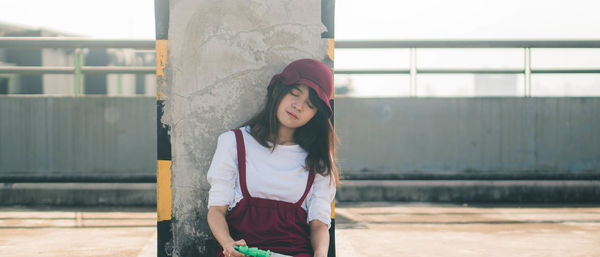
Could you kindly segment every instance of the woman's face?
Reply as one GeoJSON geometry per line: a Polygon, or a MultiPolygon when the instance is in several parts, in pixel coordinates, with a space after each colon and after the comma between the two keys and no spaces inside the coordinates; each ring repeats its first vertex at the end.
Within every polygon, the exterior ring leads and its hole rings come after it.
{"type": "Polygon", "coordinates": [[[309,87],[304,85],[300,85],[291,89],[282,99],[277,109],[277,117],[281,126],[292,129],[295,129],[304,125],[310,121],[317,112],[317,108],[309,99],[309,87]]]}

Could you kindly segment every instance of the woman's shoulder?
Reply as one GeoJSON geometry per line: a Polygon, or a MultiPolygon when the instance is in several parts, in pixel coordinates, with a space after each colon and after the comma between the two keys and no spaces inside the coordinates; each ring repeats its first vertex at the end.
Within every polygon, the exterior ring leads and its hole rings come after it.
{"type": "MultiPolygon", "coordinates": [[[[219,144],[234,144],[236,141],[236,136],[234,130],[229,130],[222,133],[218,136],[218,140],[219,144]]],[[[242,132],[244,138],[250,136],[249,127],[250,126],[247,126],[239,128],[242,132]]]]}
{"type": "Polygon", "coordinates": [[[328,174],[324,175],[319,173],[315,173],[315,182],[318,181],[320,182],[323,181],[327,180],[328,182],[331,178],[331,174],[328,174]]]}
{"type": "Polygon", "coordinates": [[[336,187],[335,183],[335,179],[334,175],[330,173],[330,174],[323,175],[323,174],[316,173],[313,185],[314,186],[325,188],[332,188],[335,190],[336,187]]]}
{"type": "Polygon", "coordinates": [[[217,141],[219,145],[231,145],[235,143],[235,134],[233,130],[229,130],[222,133],[218,136],[218,141],[217,141]]]}

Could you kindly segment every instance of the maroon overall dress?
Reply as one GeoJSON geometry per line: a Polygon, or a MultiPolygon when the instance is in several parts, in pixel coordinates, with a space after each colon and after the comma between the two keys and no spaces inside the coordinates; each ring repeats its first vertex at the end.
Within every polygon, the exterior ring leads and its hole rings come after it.
{"type": "MultiPolygon", "coordinates": [[[[244,239],[248,246],[271,251],[296,257],[312,256],[312,249],[309,236],[310,236],[309,226],[307,223],[307,213],[301,206],[305,199],[311,187],[314,180],[314,173],[309,174],[305,190],[301,198],[295,203],[252,197],[248,191],[246,183],[246,175],[245,148],[242,133],[238,128],[234,130],[236,138],[239,175],[240,185],[243,197],[237,204],[228,214],[226,218],[229,227],[230,233],[234,240],[244,239]]],[[[219,257],[223,256],[222,250],[217,253],[219,257]]]]}

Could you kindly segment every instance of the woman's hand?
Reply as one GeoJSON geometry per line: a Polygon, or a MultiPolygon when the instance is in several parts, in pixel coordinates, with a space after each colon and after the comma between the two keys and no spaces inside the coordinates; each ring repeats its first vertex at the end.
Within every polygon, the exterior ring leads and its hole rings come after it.
{"type": "Polygon", "coordinates": [[[224,256],[227,257],[244,257],[245,255],[239,252],[233,248],[233,246],[237,246],[246,245],[246,243],[244,239],[241,239],[241,240],[229,242],[224,245],[222,245],[223,249],[224,256]]]}
{"type": "Polygon", "coordinates": [[[221,246],[222,246],[225,257],[244,257],[244,255],[233,248],[233,246],[246,245],[246,243],[243,239],[236,241],[231,237],[225,217],[227,212],[227,206],[211,206],[208,211],[207,220],[213,234],[221,246]]]}

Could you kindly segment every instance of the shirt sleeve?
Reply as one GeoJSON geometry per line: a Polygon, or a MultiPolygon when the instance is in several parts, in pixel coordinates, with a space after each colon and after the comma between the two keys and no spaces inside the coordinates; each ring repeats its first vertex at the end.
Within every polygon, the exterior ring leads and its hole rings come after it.
{"type": "Polygon", "coordinates": [[[229,131],[219,135],[216,149],[209,169],[207,175],[207,179],[211,187],[209,191],[208,203],[208,207],[213,206],[231,206],[234,201],[234,189],[237,176],[237,150],[236,146],[235,135],[232,131],[229,131]]]}
{"type": "Polygon", "coordinates": [[[317,174],[314,181],[310,192],[306,200],[307,214],[308,212],[307,219],[308,224],[311,221],[316,219],[328,225],[329,229],[331,222],[331,204],[334,199],[336,191],[335,182],[331,181],[330,184],[330,176],[324,176],[317,174]]]}

